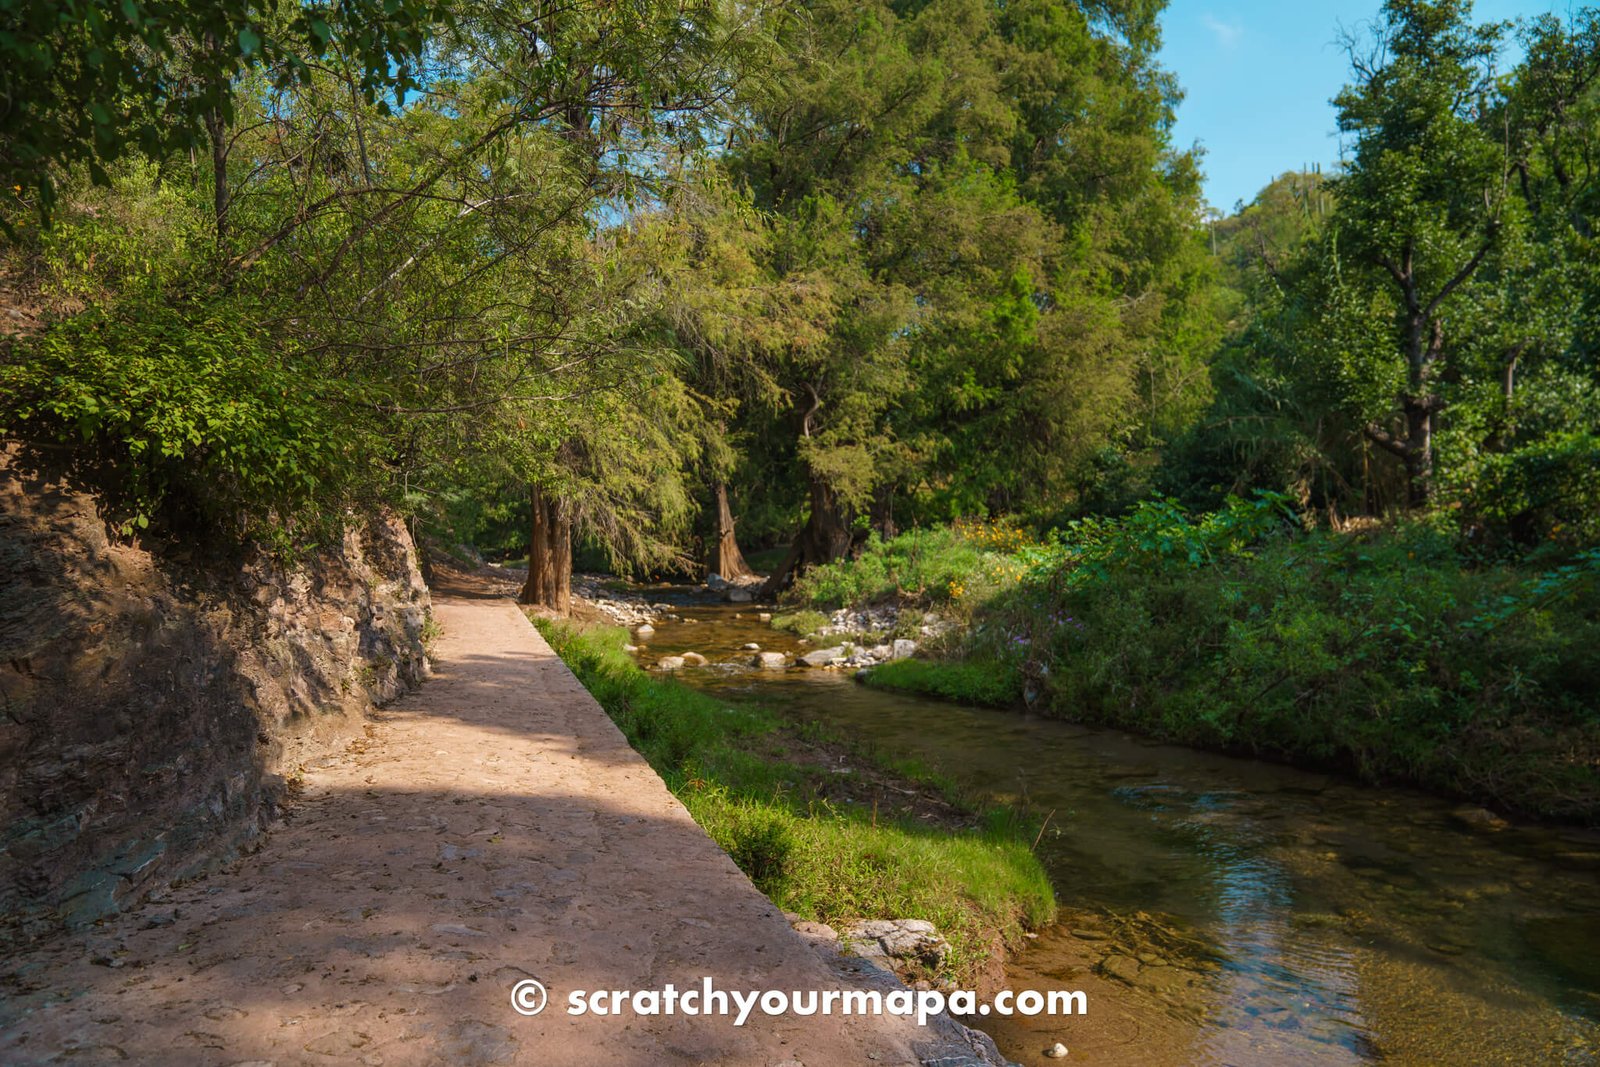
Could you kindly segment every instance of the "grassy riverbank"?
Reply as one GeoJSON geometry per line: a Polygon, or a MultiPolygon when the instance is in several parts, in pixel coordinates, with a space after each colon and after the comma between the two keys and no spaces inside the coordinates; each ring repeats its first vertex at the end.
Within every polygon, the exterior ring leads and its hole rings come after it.
{"type": "Polygon", "coordinates": [[[1004,810],[974,811],[954,802],[929,781],[888,783],[923,787],[915,790],[885,789],[883,775],[866,767],[841,776],[837,771],[837,746],[762,709],[728,703],[669,680],[651,678],[622,649],[626,631],[609,627],[578,628],[535,619],[547,639],[695,818],[769,897],[782,908],[835,926],[864,918],[923,918],[936,924],[954,946],[946,977],[968,981],[982,968],[999,940],[1014,946],[1024,930],[1049,920],[1055,907],[1046,873],[1031,851],[1028,821],[1004,810]],[[877,799],[893,795],[901,812],[877,799]],[[907,792],[921,795],[907,805],[907,792]]]}
{"type": "Polygon", "coordinates": [[[870,546],[862,559],[816,570],[796,589],[799,602],[818,606],[894,599],[936,608],[961,624],[926,660],[888,664],[873,672],[871,684],[981,704],[1029,704],[1068,719],[1111,725],[1194,746],[1252,753],[1306,765],[1349,769],[1372,781],[1406,782],[1515,811],[1600,824],[1600,551],[1547,545],[1539,554],[1488,560],[1465,553],[1457,537],[1424,525],[1340,533],[1302,529],[1280,500],[1265,498],[1196,518],[1163,503],[1143,506],[1125,519],[1078,523],[1047,544],[985,528],[922,533],[870,546]]]}

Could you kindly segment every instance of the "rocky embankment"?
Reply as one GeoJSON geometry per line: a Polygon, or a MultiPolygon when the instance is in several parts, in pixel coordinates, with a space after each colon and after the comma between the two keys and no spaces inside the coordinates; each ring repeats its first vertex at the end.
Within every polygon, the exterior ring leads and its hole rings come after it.
{"type": "MultiPolygon", "coordinates": [[[[791,655],[762,649],[755,642],[744,646],[741,657],[720,664],[774,670],[795,667],[819,669],[863,669],[914,655],[921,643],[946,633],[953,624],[933,613],[893,606],[861,610],[839,609],[800,640],[813,648],[791,655]],[[911,633],[916,637],[892,635],[911,633]]],[[[692,652],[659,657],[652,665],[654,669],[668,671],[711,665],[706,655],[692,652]]],[[[644,645],[654,633],[653,618],[633,625],[635,637],[644,645]]],[[[649,605],[662,618],[677,620],[680,616],[671,604],[649,605]]],[[[770,612],[761,612],[755,617],[770,624],[774,617],[770,612]]],[[[638,651],[638,646],[629,646],[629,651],[638,651]]]]}
{"type": "Polygon", "coordinates": [[[0,751],[0,944],[61,927],[77,927],[131,905],[159,885],[195,874],[251,845],[271,816],[288,781],[363,731],[365,711],[417,685],[429,672],[423,644],[430,602],[407,530],[399,520],[378,520],[348,531],[340,544],[290,568],[263,556],[206,561],[185,546],[141,547],[110,540],[91,497],[19,471],[0,457],[0,751]]]}

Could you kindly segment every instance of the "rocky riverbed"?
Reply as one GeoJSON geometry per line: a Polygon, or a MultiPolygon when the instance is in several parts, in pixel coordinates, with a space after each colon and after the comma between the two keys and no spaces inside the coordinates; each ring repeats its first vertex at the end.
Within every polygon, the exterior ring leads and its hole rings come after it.
{"type": "MultiPolygon", "coordinates": [[[[860,670],[914,655],[921,644],[945,633],[954,625],[949,620],[919,610],[884,607],[861,610],[840,609],[825,617],[827,621],[802,637],[774,628],[765,642],[727,641],[717,632],[722,624],[738,622],[747,630],[750,620],[771,625],[775,613],[768,611],[738,612],[729,615],[723,606],[640,602],[635,613],[650,616],[637,621],[618,619],[633,630],[634,642],[628,646],[649,668],[666,671],[708,666],[770,670],[794,668],[860,670]],[[705,642],[697,648],[674,647],[653,658],[650,653],[659,622],[704,627],[705,642]]],[[[715,594],[718,588],[708,585],[708,592],[715,594]]]]}
{"type": "MultiPolygon", "coordinates": [[[[750,608],[734,613],[730,619],[769,624],[782,610],[753,603],[761,578],[728,581],[712,573],[703,586],[631,587],[603,574],[575,573],[572,584],[576,618],[626,627],[634,634],[629,648],[649,668],[665,671],[712,666],[724,669],[784,670],[794,668],[860,670],[915,654],[920,646],[947,633],[955,624],[935,613],[896,606],[836,610],[824,616],[825,622],[799,638],[773,629],[769,640],[722,642],[714,631],[730,605],[750,608]],[[651,655],[658,623],[705,625],[705,641],[700,647],[662,649],[660,655],[651,655]]],[[[525,567],[484,563],[471,573],[513,598],[527,577],[525,567]]]]}

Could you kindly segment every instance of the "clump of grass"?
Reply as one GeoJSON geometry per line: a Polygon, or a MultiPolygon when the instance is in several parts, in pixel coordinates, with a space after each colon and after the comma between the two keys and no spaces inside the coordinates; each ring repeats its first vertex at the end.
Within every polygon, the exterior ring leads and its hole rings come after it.
{"type": "Polygon", "coordinates": [[[776,615],[769,624],[775,629],[804,637],[811,637],[831,622],[830,617],[818,611],[806,610],[799,610],[776,615]]]}
{"type": "Polygon", "coordinates": [[[818,799],[812,785],[831,772],[777,756],[776,737],[786,725],[773,711],[730,704],[672,681],[651,679],[621,650],[627,633],[615,628],[580,629],[540,619],[535,624],[704,829],[778,906],[835,926],[867,917],[915,917],[934,922],[953,945],[945,977],[958,981],[972,979],[997,935],[1015,945],[1024,930],[1048,921],[1056,907],[1047,876],[1031,849],[1027,823],[1006,809],[983,813],[972,829],[952,829],[881,817],[877,812],[818,799]]]}
{"type": "Polygon", "coordinates": [[[877,666],[866,677],[866,683],[871,687],[931,696],[959,703],[1004,708],[1017,706],[1022,700],[1022,675],[1016,666],[991,660],[974,660],[953,662],[906,658],[877,666]]]}

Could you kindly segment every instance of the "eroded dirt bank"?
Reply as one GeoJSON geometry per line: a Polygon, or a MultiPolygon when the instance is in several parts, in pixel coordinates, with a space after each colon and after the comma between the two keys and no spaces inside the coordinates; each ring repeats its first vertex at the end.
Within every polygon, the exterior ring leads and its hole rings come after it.
{"type": "Polygon", "coordinates": [[[274,814],[285,780],[360,733],[368,710],[420,684],[428,669],[422,638],[429,602],[406,525],[392,516],[376,516],[290,565],[245,549],[212,558],[175,539],[149,548],[110,537],[93,497],[14,464],[12,452],[0,447],[0,947],[88,924],[137,903],[152,889],[202,871],[252,845],[274,814]]]}

